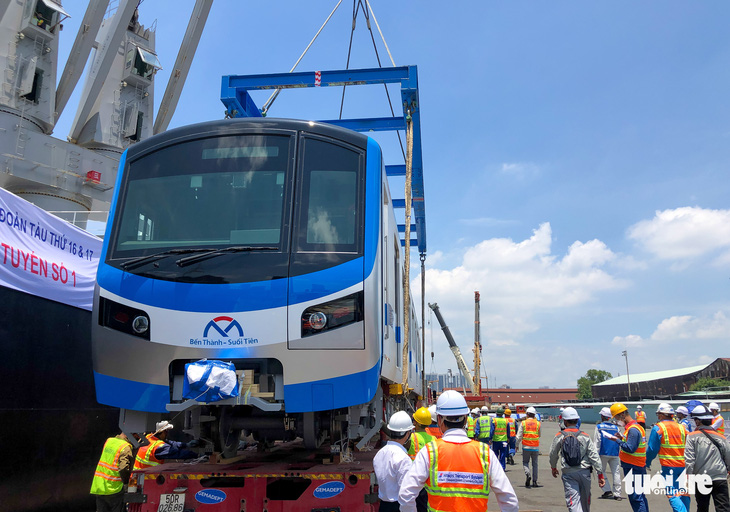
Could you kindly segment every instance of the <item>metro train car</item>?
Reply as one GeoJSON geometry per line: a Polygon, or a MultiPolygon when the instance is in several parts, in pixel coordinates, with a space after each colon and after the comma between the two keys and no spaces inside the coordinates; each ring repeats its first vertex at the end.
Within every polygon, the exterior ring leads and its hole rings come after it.
{"type": "Polygon", "coordinates": [[[424,393],[420,377],[423,361],[415,310],[411,308],[409,353],[403,358],[403,255],[380,146],[366,135],[324,123],[266,118],[244,118],[208,122],[170,130],[131,146],[122,157],[97,276],[92,319],[93,370],[98,403],[122,408],[121,418],[142,417],[146,425],[163,414],[187,407],[181,393],[186,364],[204,359],[232,362],[238,372],[248,371],[265,398],[232,405],[201,404],[203,412],[192,417],[216,418],[202,425],[226,453],[235,450],[241,430],[265,441],[303,437],[307,446],[317,446],[325,439],[354,439],[375,434],[385,413],[424,393]],[[406,393],[389,394],[399,383],[406,393]],[[404,363],[411,378],[402,383],[404,363]]]}

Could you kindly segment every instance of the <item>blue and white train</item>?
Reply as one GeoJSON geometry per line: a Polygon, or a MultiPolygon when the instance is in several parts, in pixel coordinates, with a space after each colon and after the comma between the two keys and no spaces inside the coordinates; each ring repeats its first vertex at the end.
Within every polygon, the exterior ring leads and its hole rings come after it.
{"type": "Polygon", "coordinates": [[[352,439],[376,432],[386,409],[423,394],[420,378],[423,360],[415,315],[412,309],[410,349],[403,362],[403,255],[379,144],[365,135],[323,123],[277,119],[248,118],[214,121],[171,130],[131,146],[122,157],[97,277],[92,325],[93,365],[98,402],[120,408],[128,426],[143,417],[145,425],[184,402],[181,393],[185,364],[206,358],[233,362],[237,370],[252,370],[255,382],[266,397],[241,405],[207,407],[222,438],[241,429],[268,440],[302,436],[309,445],[317,445],[324,437],[352,439]],[[403,384],[403,364],[409,364],[405,395],[387,397],[394,384],[403,384]]]}

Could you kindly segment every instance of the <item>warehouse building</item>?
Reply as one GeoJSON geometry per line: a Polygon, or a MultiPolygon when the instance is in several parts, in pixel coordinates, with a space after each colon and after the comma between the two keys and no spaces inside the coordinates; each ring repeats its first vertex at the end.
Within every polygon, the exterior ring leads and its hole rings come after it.
{"type": "Polygon", "coordinates": [[[647,398],[674,395],[688,391],[690,387],[700,379],[705,377],[714,378],[730,379],[730,358],[719,358],[709,364],[701,365],[678,369],[634,374],[625,375],[610,379],[592,386],[593,398],[611,400],[624,400],[630,397],[634,399],[641,397],[647,398]]]}

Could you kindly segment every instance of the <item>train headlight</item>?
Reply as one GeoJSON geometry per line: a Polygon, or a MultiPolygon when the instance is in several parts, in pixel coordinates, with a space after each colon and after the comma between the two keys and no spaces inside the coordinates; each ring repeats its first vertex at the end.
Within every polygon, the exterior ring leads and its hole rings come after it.
{"type": "Polygon", "coordinates": [[[332,301],[307,308],[303,313],[301,318],[302,326],[302,337],[306,337],[364,320],[363,309],[363,292],[361,291],[332,301]]]}
{"type": "Polygon", "coordinates": [[[324,329],[327,323],[327,317],[324,313],[320,312],[315,312],[310,314],[308,320],[310,325],[312,329],[319,330],[324,329]]]}
{"type": "Polygon", "coordinates": [[[137,337],[148,340],[150,339],[150,321],[149,317],[144,311],[124,305],[102,297],[99,304],[99,316],[98,320],[100,325],[112,329],[137,337]]]}
{"type": "Polygon", "coordinates": [[[145,316],[138,316],[133,319],[132,324],[132,329],[135,333],[139,334],[143,334],[147,332],[149,328],[149,319],[145,316]]]}

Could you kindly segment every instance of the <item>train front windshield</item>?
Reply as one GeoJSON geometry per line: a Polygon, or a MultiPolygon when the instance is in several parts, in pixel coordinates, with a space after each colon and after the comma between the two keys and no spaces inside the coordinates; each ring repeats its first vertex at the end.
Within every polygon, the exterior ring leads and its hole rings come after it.
{"type": "Polygon", "coordinates": [[[362,154],[344,147],[317,139],[304,139],[302,147],[309,148],[299,168],[300,179],[295,180],[295,138],[287,135],[236,135],[193,140],[161,148],[130,161],[125,171],[106,262],[120,268],[162,279],[208,282],[235,282],[270,279],[288,276],[289,252],[324,252],[357,255],[362,251],[362,154]],[[248,255],[245,269],[232,257],[217,257],[244,252],[248,255]],[[303,199],[295,202],[298,193],[303,199]]]}

